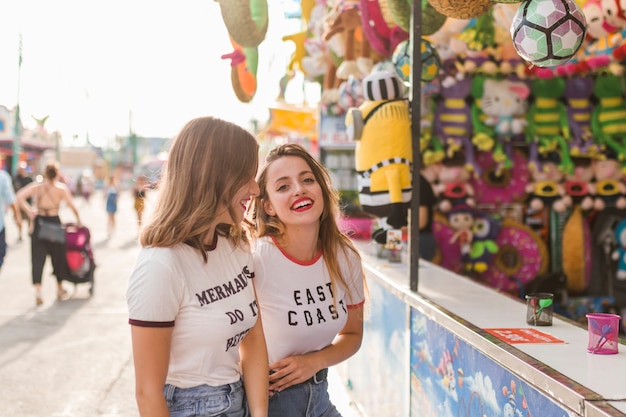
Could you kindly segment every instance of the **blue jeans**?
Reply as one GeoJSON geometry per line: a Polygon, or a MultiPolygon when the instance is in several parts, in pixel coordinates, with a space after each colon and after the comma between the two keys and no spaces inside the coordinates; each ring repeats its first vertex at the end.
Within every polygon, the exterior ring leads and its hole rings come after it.
{"type": "Polygon", "coordinates": [[[169,384],[165,384],[164,391],[167,404],[171,417],[249,417],[249,412],[242,381],[216,387],[212,387],[207,385],[202,385],[186,389],[182,389],[169,384]]]}
{"type": "Polygon", "coordinates": [[[330,400],[328,393],[328,384],[327,380],[317,383],[310,380],[309,381],[295,385],[273,395],[269,400],[269,417],[342,417],[330,400]]]}

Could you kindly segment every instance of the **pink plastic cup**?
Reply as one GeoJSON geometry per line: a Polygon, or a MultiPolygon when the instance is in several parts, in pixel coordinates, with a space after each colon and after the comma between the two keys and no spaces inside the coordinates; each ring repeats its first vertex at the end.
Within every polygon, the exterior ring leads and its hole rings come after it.
{"type": "Polygon", "coordinates": [[[596,354],[618,354],[618,338],[620,322],[620,316],[615,314],[601,313],[590,313],[586,315],[588,322],[588,332],[589,336],[588,341],[587,351],[596,354]]]}

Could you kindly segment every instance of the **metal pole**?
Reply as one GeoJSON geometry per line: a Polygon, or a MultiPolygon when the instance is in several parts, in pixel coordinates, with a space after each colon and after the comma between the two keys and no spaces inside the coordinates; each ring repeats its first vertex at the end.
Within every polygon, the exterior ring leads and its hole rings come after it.
{"type": "Polygon", "coordinates": [[[56,161],[60,163],[61,159],[61,137],[59,133],[57,132],[53,133],[53,134],[55,138],[56,149],[55,154],[56,161]]]}
{"type": "Polygon", "coordinates": [[[417,292],[418,288],[419,268],[419,206],[421,158],[420,149],[420,141],[421,131],[420,127],[421,115],[421,75],[422,71],[421,52],[421,30],[422,0],[412,0],[412,6],[410,40],[412,47],[412,54],[411,52],[412,64],[410,93],[411,105],[413,163],[412,174],[412,197],[410,207],[410,214],[409,223],[410,227],[409,236],[410,260],[410,290],[417,292]]]}
{"type": "Polygon", "coordinates": [[[132,127],[132,109],[129,112],[129,134],[128,139],[131,152],[131,156],[133,171],[134,173],[137,163],[137,146],[138,138],[134,131],[132,127]]]}
{"type": "Polygon", "coordinates": [[[19,162],[20,148],[20,132],[19,128],[20,114],[19,100],[20,94],[20,81],[21,75],[22,53],[22,36],[20,33],[19,38],[18,74],[17,85],[17,101],[15,111],[14,129],[14,133],[12,153],[12,164],[11,171],[13,176],[17,175],[17,170],[19,162]]]}

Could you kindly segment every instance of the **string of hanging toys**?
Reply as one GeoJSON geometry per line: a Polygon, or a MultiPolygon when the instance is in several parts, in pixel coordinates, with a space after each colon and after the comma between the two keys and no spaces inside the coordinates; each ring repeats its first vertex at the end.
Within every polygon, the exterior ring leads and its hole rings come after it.
{"type": "Polygon", "coordinates": [[[469,32],[470,38],[473,34],[479,37],[473,46],[491,43],[488,39],[490,31],[480,27],[481,21],[489,21],[493,19],[493,6],[497,3],[508,4],[521,3],[512,20],[510,33],[513,45],[519,56],[532,65],[540,67],[552,67],[563,64],[575,57],[582,45],[587,29],[585,16],[579,5],[574,0],[529,0],[521,2],[514,0],[429,0],[429,4],[437,11],[445,16],[458,19],[478,19],[477,26],[474,31],[469,32]]]}

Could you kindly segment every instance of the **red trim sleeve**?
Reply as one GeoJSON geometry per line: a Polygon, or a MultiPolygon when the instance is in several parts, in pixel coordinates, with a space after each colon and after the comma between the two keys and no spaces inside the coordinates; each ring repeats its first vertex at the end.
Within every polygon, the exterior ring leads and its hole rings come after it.
{"type": "Polygon", "coordinates": [[[364,300],[356,304],[351,304],[347,305],[347,308],[350,309],[355,309],[363,306],[364,304],[364,300]]]}

